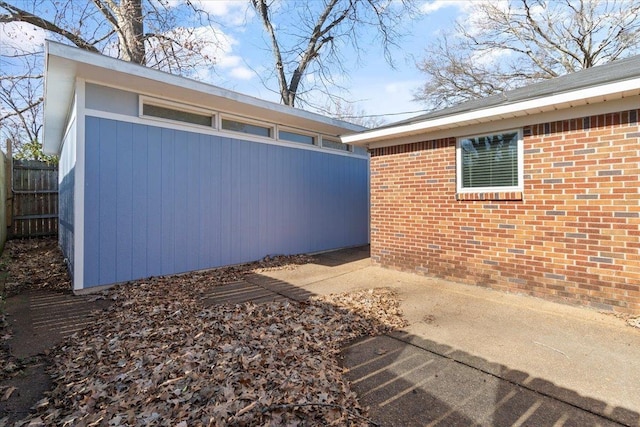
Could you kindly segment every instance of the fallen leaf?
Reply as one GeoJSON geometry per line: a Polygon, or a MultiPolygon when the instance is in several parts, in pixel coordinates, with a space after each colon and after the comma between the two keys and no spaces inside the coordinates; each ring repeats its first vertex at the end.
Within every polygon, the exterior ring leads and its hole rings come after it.
{"type": "MultiPolygon", "coordinates": [[[[304,302],[291,301],[205,306],[203,297],[214,287],[239,280],[247,274],[268,269],[291,268],[313,259],[305,256],[283,257],[278,255],[250,264],[172,276],[150,278],[117,286],[100,295],[113,303],[106,311],[94,314],[94,322],[50,351],[53,387],[19,425],[196,425],[368,425],[365,409],[361,407],[344,376],[344,371],[337,360],[341,347],[359,337],[378,334],[404,326],[396,294],[389,289],[379,288],[314,298],[304,302]]],[[[30,275],[28,266],[23,274],[25,279],[30,275]]],[[[30,260],[27,266],[42,265],[30,260]]]]}
{"type": "Polygon", "coordinates": [[[2,398],[0,398],[0,401],[5,401],[9,399],[12,394],[16,389],[16,387],[12,386],[10,387],[8,387],[4,392],[2,396],[2,398]]]}

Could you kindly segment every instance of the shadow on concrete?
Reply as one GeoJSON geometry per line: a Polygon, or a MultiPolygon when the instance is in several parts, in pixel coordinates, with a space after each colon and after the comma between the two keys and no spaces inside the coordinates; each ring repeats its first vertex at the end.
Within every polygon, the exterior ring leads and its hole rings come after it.
{"type": "Polygon", "coordinates": [[[0,390],[14,390],[7,398],[0,399],[0,425],[10,425],[28,415],[32,406],[44,397],[44,393],[51,388],[52,382],[46,370],[51,363],[48,351],[60,343],[67,337],[80,330],[97,319],[95,312],[105,310],[112,302],[96,296],[75,296],[67,292],[41,290],[25,292],[8,298],[6,302],[6,316],[13,335],[6,342],[8,352],[10,356],[8,362],[16,365],[17,373],[0,379],[0,390]]]}
{"type": "Polygon", "coordinates": [[[341,362],[347,371],[346,375],[362,404],[369,407],[369,415],[382,426],[439,425],[443,426],[462,425],[505,426],[519,425],[544,426],[572,425],[579,426],[636,426],[640,421],[640,414],[621,408],[612,408],[604,402],[583,396],[542,379],[530,377],[527,373],[489,362],[445,345],[400,332],[387,335],[363,338],[354,342],[343,350],[341,362]]]}
{"type": "Polygon", "coordinates": [[[249,274],[240,281],[214,287],[201,296],[204,306],[209,306],[219,304],[241,304],[246,302],[261,303],[286,300],[305,301],[316,294],[314,294],[306,290],[283,281],[258,274],[249,274]]]}
{"type": "Polygon", "coordinates": [[[13,332],[13,337],[9,342],[12,355],[18,358],[26,358],[35,356],[42,353],[60,343],[65,338],[81,330],[95,321],[94,311],[105,311],[112,302],[100,296],[76,296],[69,293],[42,290],[38,291],[25,292],[7,299],[6,306],[7,319],[13,332]]]}
{"type": "MultiPolygon", "coordinates": [[[[411,426],[416,425],[467,426],[471,425],[494,426],[557,426],[564,425],[587,426],[637,426],[640,422],[640,415],[624,408],[612,408],[607,403],[579,395],[574,391],[559,387],[549,381],[532,377],[527,373],[493,363],[442,344],[399,331],[385,335],[359,339],[347,346],[340,355],[347,377],[363,406],[369,407],[369,416],[381,426],[411,426]]],[[[250,274],[243,281],[211,289],[204,302],[209,304],[280,301],[288,298],[299,301],[308,300],[312,293],[286,282],[257,274],[250,274]]]]}
{"type": "Polygon", "coordinates": [[[353,247],[329,252],[321,253],[313,256],[315,264],[321,265],[329,267],[334,267],[353,262],[369,258],[370,254],[370,245],[365,245],[363,246],[353,247]]]}

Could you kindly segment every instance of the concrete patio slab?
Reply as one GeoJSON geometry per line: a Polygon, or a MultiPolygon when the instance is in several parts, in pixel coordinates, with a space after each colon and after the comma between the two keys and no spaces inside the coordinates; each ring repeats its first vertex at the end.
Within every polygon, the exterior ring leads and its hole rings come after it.
{"type": "MultiPolygon", "coordinates": [[[[640,425],[640,329],[630,327],[617,317],[585,308],[559,304],[527,296],[510,294],[433,278],[394,271],[372,266],[367,256],[367,247],[318,255],[317,262],[300,266],[296,269],[265,272],[260,275],[313,294],[328,294],[375,287],[388,287],[396,290],[401,300],[401,307],[410,325],[393,338],[408,348],[417,348],[479,372],[491,381],[503,381],[511,387],[521,388],[535,394],[543,402],[528,415],[539,421],[526,425],[560,425],[569,420],[585,426],[569,407],[602,419],[596,422],[592,418],[589,425],[613,422],[635,426],[640,425]],[[557,409],[558,417],[549,416],[550,423],[540,421],[541,413],[550,414],[546,397],[568,406],[557,409]]],[[[466,414],[464,408],[478,406],[486,392],[463,392],[470,399],[462,399],[453,406],[450,401],[439,401],[458,415],[466,414]]],[[[476,411],[470,419],[468,414],[460,420],[465,426],[469,421],[483,425],[509,425],[522,423],[497,417],[495,410],[483,418],[476,411]]],[[[418,394],[427,375],[418,378],[401,374],[402,381],[412,385],[418,394]]],[[[475,376],[457,375],[460,381],[449,384],[454,388],[466,383],[475,376]]],[[[491,392],[494,405],[501,401],[502,394],[491,392]]],[[[357,385],[358,393],[373,394],[369,388],[357,385]]],[[[389,407],[377,398],[372,407],[389,407]]],[[[434,415],[420,421],[428,423],[440,418],[434,415]]],[[[390,366],[385,375],[398,377],[390,366]]],[[[345,362],[358,357],[346,352],[345,362]]],[[[393,357],[389,363],[396,365],[397,359],[393,357]]],[[[377,351],[364,344],[363,349],[377,351]]],[[[451,394],[453,389],[442,393],[451,394]]]]}

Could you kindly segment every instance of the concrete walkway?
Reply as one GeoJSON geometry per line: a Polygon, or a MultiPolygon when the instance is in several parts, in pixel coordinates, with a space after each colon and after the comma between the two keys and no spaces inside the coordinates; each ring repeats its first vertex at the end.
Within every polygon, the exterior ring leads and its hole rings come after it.
{"type": "MultiPolygon", "coordinates": [[[[366,247],[318,255],[317,262],[301,266],[295,270],[280,270],[249,276],[246,281],[256,289],[301,300],[311,294],[326,294],[373,287],[389,287],[397,290],[402,301],[401,307],[410,324],[403,331],[384,337],[371,338],[355,343],[344,351],[344,364],[349,370],[348,375],[363,404],[369,405],[372,416],[383,425],[533,425],[537,426],[574,425],[617,425],[640,426],[640,329],[630,327],[616,317],[587,309],[557,304],[526,296],[519,296],[371,266],[366,247]]],[[[235,295],[236,301],[244,300],[247,296],[235,295]]]]}

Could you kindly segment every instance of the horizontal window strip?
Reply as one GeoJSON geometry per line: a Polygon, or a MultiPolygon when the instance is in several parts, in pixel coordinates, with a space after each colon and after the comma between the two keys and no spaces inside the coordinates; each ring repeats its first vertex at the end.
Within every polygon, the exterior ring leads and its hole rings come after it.
{"type": "Polygon", "coordinates": [[[224,130],[235,131],[233,132],[244,133],[260,136],[268,138],[272,137],[272,128],[251,123],[243,122],[238,120],[223,118],[221,121],[221,128],[224,130]]]}
{"type": "Polygon", "coordinates": [[[143,106],[143,115],[165,119],[182,122],[204,126],[211,127],[213,126],[213,114],[201,114],[189,111],[157,105],[144,103],[143,106]]]}

